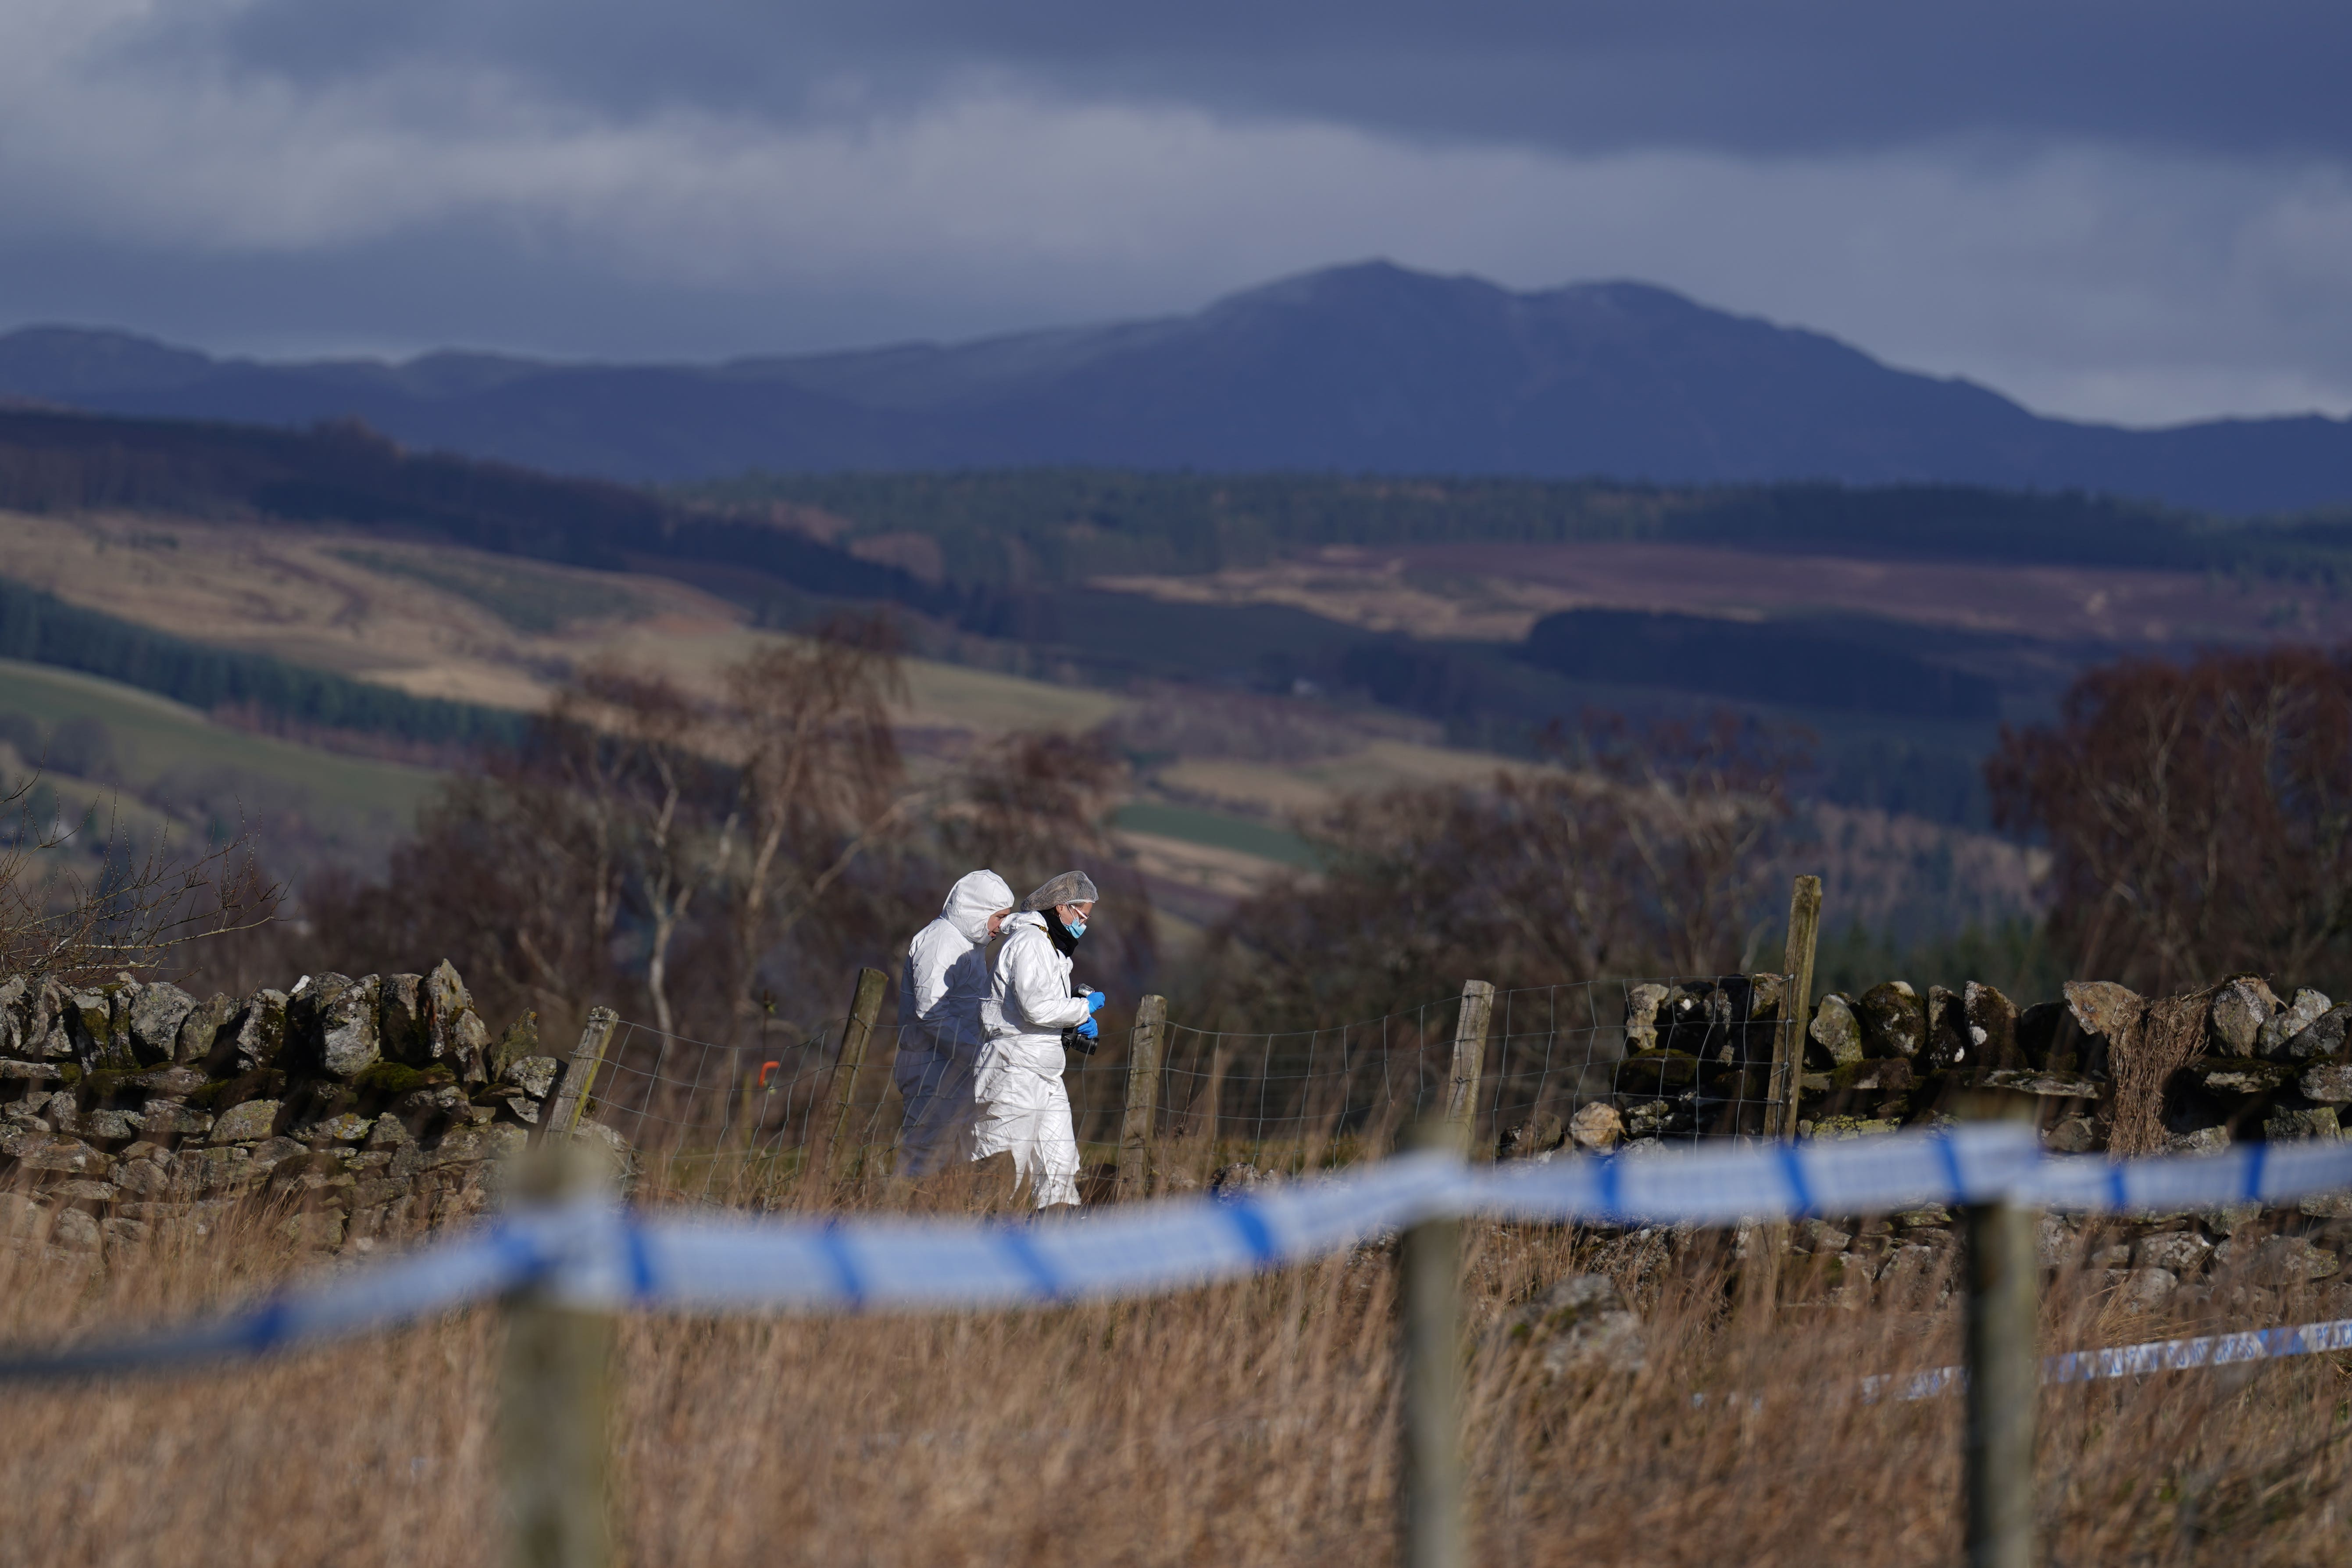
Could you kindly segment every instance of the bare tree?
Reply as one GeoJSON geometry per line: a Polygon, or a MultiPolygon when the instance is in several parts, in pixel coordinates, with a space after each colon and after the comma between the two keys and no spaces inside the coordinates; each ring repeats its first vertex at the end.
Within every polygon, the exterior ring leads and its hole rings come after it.
{"type": "Polygon", "coordinates": [[[1276,1029],[1380,1014],[1446,994],[1472,974],[1526,984],[1637,974],[1715,974],[1736,969],[1777,860],[1789,812],[1785,778],[1802,753],[1785,740],[1722,714],[1702,726],[1663,725],[1639,733],[1601,717],[1560,752],[1575,765],[1505,771],[1483,787],[1414,787],[1348,798],[1318,820],[1300,824],[1324,861],[1319,872],[1284,878],[1239,907],[1209,933],[1195,1006],[1243,1028],[1276,1029]]]}
{"type": "Polygon", "coordinates": [[[2248,969],[2294,979],[2352,981],[2352,653],[2288,647],[2252,652],[2210,652],[2183,666],[2157,660],[2123,662],[2084,675],[2066,694],[2056,724],[2005,732],[1987,772],[2002,826],[2046,835],[2054,858],[2052,937],[2079,973],[2115,976],[2142,991],[2160,992],[2248,969]]]}
{"type": "Polygon", "coordinates": [[[908,821],[919,798],[903,794],[904,770],[890,721],[889,705],[906,695],[894,633],[887,620],[876,617],[830,622],[808,638],[764,647],[728,670],[724,743],[739,750],[733,819],[741,823],[740,863],[728,867],[730,922],[737,973],[732,1014],[740,1024],[756,1006],[751,989],[763,955],[835,890],[858,858],[908,821]]]}
{"type": "Polygon", "coordinates": [[[0,974],[53,978],[72,985],[123,973],[181,972],[196,963],[202,945],[268,923],[282,898],[282,889],[259,874],[249,838],[245,834],[197,854],[177,853],[167,829],[138,843],[110,808],[105,831],[88,844],[81,839],[96,825],[94,808],[79,825],[37,820],[39,776],[33,773],[0,796],[0,810],[15,819],[0,838],[0,974]],[[86,871],[76,862],[85,858],[95,864],[86,871]]]}

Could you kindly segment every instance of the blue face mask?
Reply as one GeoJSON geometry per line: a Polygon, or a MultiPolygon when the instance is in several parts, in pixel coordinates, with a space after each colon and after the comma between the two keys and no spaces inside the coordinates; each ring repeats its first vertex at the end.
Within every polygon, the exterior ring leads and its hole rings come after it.
{"type": "Polygon", "coordinates": [[[1083,920],[1066,923],[1065,929],[1073,939],[1081,938],[1087,929],[1087,922],[1083,920]]]}

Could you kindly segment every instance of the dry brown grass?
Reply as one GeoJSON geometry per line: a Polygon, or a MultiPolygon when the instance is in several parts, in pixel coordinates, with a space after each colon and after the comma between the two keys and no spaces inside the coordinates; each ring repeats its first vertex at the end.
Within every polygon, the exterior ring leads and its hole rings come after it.
{"type": "MultiPolygon", "coordinates": [[[[1389,1260],[1370,1252],[1260,1279],[1139,1304],[930,1318],[842,1320],[631,1319],[621,1332],[615,1521],[634,1564],[1360,1563],[1391,1559],[1393,1415],[1389,1260]]],[[[1475,1226],[1465,1296],[1475,1346],[1469,1430],[1481,1563],[1948,1563],[1958,1555],[1959,1406],[1954,1398],[1871,1404],[1849,1396],[1858,1373],[1932,1367],[1957,1357],[1957,1303],[1910,1310],[1835,1309],[1797,1271],[1777,1327],[1756,1332],[1731,1312],[1730,1261],[1716,1237],[1606,1239],[1533,1227],[1475,1226]],[[1559,1385],[1488,1334],[1510,1307],[1563,1272],[1595,1266],[1618,1273],[1645,1308],[1652,1352],[1640,1375],[1559,1385]]],[[[0,1456],[0,1561],[15,1563],[465,1564],[498,1559],[492,1402],[497,1319],[479,1310],[384,1338],[269,1363],[162,1380],[10,1390],[0,1456]]],[[[2051,1563],[2338,1562],[2352,1506],[2347,1370],[2335,1357],[2046,1392],[2041,1503],[2051,1563]]],[[[5,1264],[6,1338],[40,1341],[238,1296],[299,1264],[257,1225],[159,1236],[96,1279],[37,1254],[5,1264]]],[[[2114,1342],[2191,1325],[2114,1321],[2077,1276],[2053,1296],[2048,1343],[2114,1342]]],[[[2297,1321],[2315,1303],[2287,1300],[2278,1311],[2297,1321]]]]}

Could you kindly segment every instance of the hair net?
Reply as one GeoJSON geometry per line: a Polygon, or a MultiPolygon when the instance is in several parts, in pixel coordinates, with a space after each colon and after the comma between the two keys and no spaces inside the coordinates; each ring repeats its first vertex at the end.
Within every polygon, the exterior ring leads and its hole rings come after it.
{"type": "Polygon", "coordinates": [[[1019,907],[1024,911],[1041,911],[1062,904],[1095,902],[1097,897],[1096,886],[1084,872],[1072,870],[1055,876],[1025,898],[1019,907]]]}

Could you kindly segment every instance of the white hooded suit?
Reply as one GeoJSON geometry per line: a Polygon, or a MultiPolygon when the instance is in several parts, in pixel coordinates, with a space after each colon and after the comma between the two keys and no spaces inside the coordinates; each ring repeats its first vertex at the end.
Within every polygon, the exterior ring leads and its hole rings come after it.
{"type": "Polygon", "coordinates": [[[957,880],[938,918],[925,927],[909,942],[900,994],[901,1026],[892,1073],[904,1102],[899,1165],[902,1173],[924,1176],[971,1154],[971,1131],[977,1110],[973,1088],[976,1063],[984,1040],[980,1014],[991,988],[986,956],[989,917],[1016,902],[1008,884],[993,871],[979,869],[957,880]]]}
{"type": "Polygon", "coordinates": [[[1088,1002],[1071,994],[1072,960],[1055,950],[1040,912],[1021,912],[1006,919],[988,997],[981,1010],[984,1038],[975,1087],[980,1104],[973,1158],[1011,1152],[1020,1177],[1032,1186],[1038,1206],[1076,1203],[1079,1158],[1063,1074],[1066,1061],[1060,1033],[1090,1016],[1088,1002]]]}

